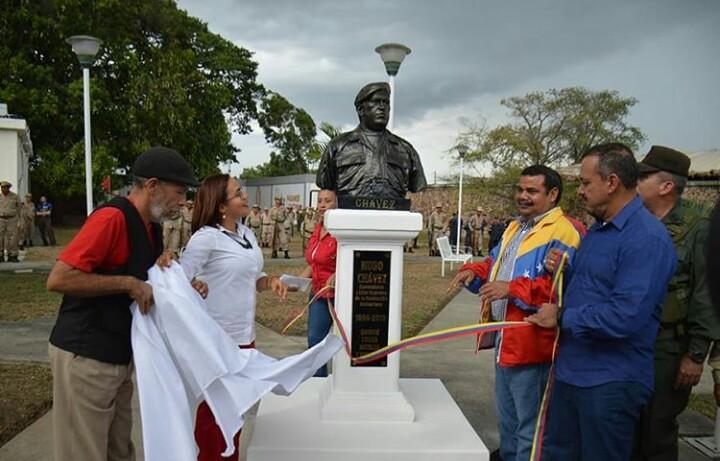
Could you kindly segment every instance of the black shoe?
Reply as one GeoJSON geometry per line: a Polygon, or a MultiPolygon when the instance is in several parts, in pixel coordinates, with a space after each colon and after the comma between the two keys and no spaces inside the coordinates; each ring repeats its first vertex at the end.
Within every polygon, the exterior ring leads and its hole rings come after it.
{"type": "Polygon", "coordinates": [[[499,453],[499,449],[497,449],[491,453],[490,456],[490,461],[503,461],[499,453]]]}
{"type": "Polygon", "coordinates": [[[290,259],[290,257],[287,250],[284,253],[284,258],[286,259],[290,259]]]}
{"type": "Polygon", "coordinates": [[[272,251],[271,258],[277,258],[277,251],[272,251]]]}
{"type": "Polygon", "coordinates": [[[8,256],[8,262],[17,263],[19,263],[18,257],[16,256],[8,256]]]}

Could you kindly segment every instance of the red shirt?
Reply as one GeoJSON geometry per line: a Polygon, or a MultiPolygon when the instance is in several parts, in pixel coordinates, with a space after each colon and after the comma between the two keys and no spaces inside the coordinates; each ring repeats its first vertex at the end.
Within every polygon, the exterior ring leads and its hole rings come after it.
{"type": "MultiPolygon", "coordinates": [[[[126,264],[129,256],[130,246],[125,218],[122,210],[112,207],[106,207],[93,212],[88,218],[78,233],[59,255],[57,259],[83,272],[94,272],[98,270],[110,270],[120,268],[126,264]]],[[[151,223],[145,223],[147,231],[152,243],[151,223]]]]}
{"type": "MultiPolygon", "coordinates": [[[[328,280],[336,271],[336,263],[337,243],[336,239],[327,232],[321,239],[322,224],[317,224],[311,237],[308,242],[305,253],[305,257],[312,270],[312,287],[313,293],[318,293],[326,284],[328,280]]],[[[334,290],[330,290],[319,296],[323,298],[334,298],[334,290]]]]}

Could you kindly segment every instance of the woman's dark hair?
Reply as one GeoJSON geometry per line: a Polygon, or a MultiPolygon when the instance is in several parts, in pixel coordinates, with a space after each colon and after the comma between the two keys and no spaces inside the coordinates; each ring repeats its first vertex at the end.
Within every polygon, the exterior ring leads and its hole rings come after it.
{"type": "Polygon", "coordinates": [[[226,201],[227,197],[227,188],[230,177],[228,174],[217,174],[206,178],[198,189],[196,193],[192,217],[191,228],[192,234],[205,225],[216,226],[221,223],[221,214],[219,210],[220,205],[226,201]]]}

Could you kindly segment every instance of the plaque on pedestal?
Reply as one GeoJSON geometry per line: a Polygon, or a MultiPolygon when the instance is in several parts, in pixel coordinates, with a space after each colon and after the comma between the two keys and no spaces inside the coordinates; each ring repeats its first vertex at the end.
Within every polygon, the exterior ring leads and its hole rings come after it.
{"type": "MultiPolygon", "coordinates": [[[[388,329],[390,310],[390,283],[391,251],[354,251],[353,259],[354,263],[353,279],[352,314],[352,329],[351,350],[353,358],[371,353],[388,345],[388,329]]],[[[364,366],[387,367],[387,358],[368,364],[351,366],[364,366]]]]}

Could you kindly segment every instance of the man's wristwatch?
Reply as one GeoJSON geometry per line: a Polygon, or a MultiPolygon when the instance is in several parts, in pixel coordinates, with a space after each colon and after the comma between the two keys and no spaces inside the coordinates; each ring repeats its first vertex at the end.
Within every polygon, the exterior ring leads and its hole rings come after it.
{"type": "Polygon", "coordinates": [[[701,364],[704,362],[706,354],[701,351],[689,351],[688,350],[687,355],[693,362],[697,364],[701,364]]]}

